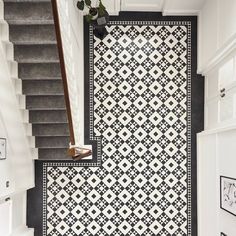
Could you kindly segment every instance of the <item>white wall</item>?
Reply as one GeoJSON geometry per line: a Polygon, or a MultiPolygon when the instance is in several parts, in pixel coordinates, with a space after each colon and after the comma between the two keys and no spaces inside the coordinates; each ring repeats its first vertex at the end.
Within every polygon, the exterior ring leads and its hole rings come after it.
{"type": "Polygon", "coordinates": [[[205,1],[206,0],[165,0],[164,3],[163,10],[163,14],[166,15],[197,15],[201,9],[205,1]]]}
{"type": "Polygon", "coordinates": [[[218,222],[219,207],[218,203],[219,195],[218,188],[219,190],[219,184],[217,180],[217,174],[218,162],[216,156],[216,135],[212,134],[205,136],[202,134],[198,136],[197,142],[198,144],[198,148],[197,152],[198,158],[198,164],[197,168],[198,170],[197,174],[198,178],[198,236],[215,236],[219,235],[218,222]]]}
{"type": "Polygon", "coordinates": [[[199,64],[198,68],[200,73],[206,73],[213,67],[236,46],[236,26],[235,22],[236,6],[236,0],[229,0],[225,1],[219,0],[206,0],[205,4],[199,15],[199,64]]]}
{"type": "Polygon", "coordinates": [[[163,3],[165,1],[161,0],[121,0],[121,10],[124,11],[162,11],[163,3]]]}
{"type": "MultiPolygon", "coordinates": [[[[231,177],[236,179],[236,160],[235,156],[236,150],[236,130],[234,129],[235,130],[231,130],[223,132],[218,135],[218,144],[219,168],[219,175],[231,177]]],[[[221,232],[225,232],[227,236],[236,235],[236,216],[234,216],[224,211],[225,210],[220,210],[219,213],[219,227],[221,232]]]]}
{"type": "Polygon", "coordinates": [[[220,235],[220,232],[224,232],[228,236],[232,236],[236,235],[236,218],[232,215],[220,208],[220,176],[227,176],[232,178],[236,178],[236,161],[235,157],[236,149],[235,142],[236,144],[236,127],[234,128],[226,128],[213,131],[206,131],[198,135],[198,222],[199,236],[211,236],[220,235]]]}
{"type": "Polygon", "coordinates": [[[236,235],[236,218],[220,208],[220,175],[236,178],[236,160],[235,156],[236,150],[236,112],[235,114],[236,106],[236,63],[232,68],[228,67],[223,73],[220,73],[221,69],[227,62],[236,56],[236,26],[235,22],[236,8],[236,2],[232,0],[223,1],[219,0],[207,0],[199,16],[199,55],[198,70],[205,75],[205,131],[198,135],[198,222],[199,236],[211,236],[220,235],[220,232],[224,232],[228,236],[232,236],[236,235]],[[221,83],[223,77],[229,77],[228,81],[221,83]],[[220,92],[221,88],[225,88],[225,92],[220,92]],[[222,93],[226,96],[221,97],[222,93]]]}
{"type": "MultiPolygon", "coordinates": [[[[7,153],[6,160],[0,160],[0,215],[4,213],[1,212],[1,204],[4,204],[6,198],[10,198],[12,205],[10,209],[11,218],[10,221],[11,225],[10,230],[13,236],[33,235],[33,231],[26,228],[26,191],[34,186],[34,164],[32,158],[31,148],[28,141],[25,128],[23,121],[21,112],[19,108],[19,102],[16,94],[15,81],[12,76],[17,74],[16,64],[12,61],[10,61],[7,54],[7,49],[10,53],[11,46],[8,41],[8,26],[3,19],[3,2],[0,0],[0,102],[0,137],[7,139],[7,153]],[[8,188],[6,182],[10,183],[8,188]]],[[[3,236],[9,236],[2,233],[2,230],[4,226],[2,221],[0,221],[0,235],[3,236]]]]}
{"type": "Polygon", "coordinates": [[[198,14],[198,13],[202,7],[205,1],[206,0],[120,0],[121,2],[121,10],[124,11],[154,11],[163,12],[163,15],[194,15],[198,14]]]}

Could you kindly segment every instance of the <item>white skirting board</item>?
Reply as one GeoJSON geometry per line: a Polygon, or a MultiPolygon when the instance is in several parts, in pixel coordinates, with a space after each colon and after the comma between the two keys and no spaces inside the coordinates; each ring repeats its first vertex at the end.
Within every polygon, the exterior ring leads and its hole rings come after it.
{"type": "Polygon", "coordinates": [[[6,236],[11,235],[12,223],[12,201],[8,201],[0,203],[0,236],[6,236]]]}
{"type": "Polygon", "coordinates": [[[22,228],[11,233],[13,234],[9,235],[10,236],[34,236],[34,229],[23,227],[25,228],[22,228]]]}

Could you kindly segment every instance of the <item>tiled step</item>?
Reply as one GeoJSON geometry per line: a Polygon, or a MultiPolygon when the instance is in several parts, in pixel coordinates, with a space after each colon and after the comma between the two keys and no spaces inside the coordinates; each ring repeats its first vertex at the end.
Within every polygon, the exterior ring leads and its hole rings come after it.
{"type": "Polygon", "coordinates": [[[60,65],[59,63],[19,63],[18,66],[19,76],[21,79],[28,78],[32,78],[37,79],[35,78],[54,77],[59,77],[61,76],[60,65]]]}
{"type": "Polygon", "coordinates": [[[71,159],[67,154],[67,150],[69,149],[63,148],[40,148],[39,151],[39,159],[42,160],[71,160],[71,159]]]}
{"type": "Polygon", "coordinates": [[[21,1],[21,4],[19,8],[19,1],[9,2],[10,1],[5,1],[5,19],[8,20],[52,20],[53,17],[52,12],[51,3],[47,1],[48,2],[30,1],[32,2],[21,1]]]}
{"type": "Polygon", "coordinates": [[[55,29],[53,24],[51,25],[44,25],[40,24],[36,25],[30,25],[11,25],[9,26],[10,36],[10,40],[11,42],[19,44],[19,43],[27,41],[28,42],[37,42],[39,41],[43,43],[43,42],[54,41],[56,40],[55,33],[55,29]]]}
{"type": "Polygon", "coordinates": [[[14,48],[14,52],[15,60],[19,62],[32,62],[36,63],[39,62],[50,62],[59,61],[58,56],[58,50],[56,45],[47,45],[43,44],[45,45],[15,45],[14,48]]]}
{"type": "Polygon", "coordinates": [[[56,137],[63,136],[68,136],[69,134],[68,124],[66,123],[62,124],[33,124],[32,128],[32,132],[34,136],[38,137],[45,136],[51,137],[58,136],[56,137]]]}
{"type": "Polygon", "coordinates": [[[69,136],[63,136],[47,137],[41,136],[43,137],[36,137],[36,147],[39,148],[68,148],[69,144],[70,141],[69,136]]]}
{"type": "Polygon", "coordinates": [[[37,110],[41,109],[44,110],[57,109],[61,109],[65,108],[65,102],[64,95],[58,95],[58,93],[55,97],[55,95],[48,95],[26,96],[26,108],[30,110],[37,110]]]}
{"type": "MultiPolygon", "coordinates": [[[[62,80],[23,80],[22,83],[22,89],[24,94],[27,95],[63,95],[63,89],[62,80]]],[[[28,97],[27,100],[29,99],[28,97]]]]}
{"type": "Polygon", "coordinates": [[[39,110],[41,111],[35,110],[30,110],[29,113],[29,121],[33,124],[45,124],[65,123],[67,122],[67,115],[66,110],[39,110]]]}

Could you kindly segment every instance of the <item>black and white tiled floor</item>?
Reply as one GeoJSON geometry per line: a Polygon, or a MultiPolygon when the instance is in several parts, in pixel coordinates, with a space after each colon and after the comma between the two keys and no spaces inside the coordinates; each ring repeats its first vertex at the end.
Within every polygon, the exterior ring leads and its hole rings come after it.
{"type": "MultiPolygon", "coordinates": [[[[101,150],[97,154],[96,163],[89,167],[87,163],[82,164],[53,162],[43,164],[43,236],[70,236],[74,235],[89,236],[143,236],[196,235],[192,231],[194,206],[192,197],[194,188],[192,184],[196,174],[193,167],[195,147],[192,136],[193,131],[191,114],[193,103],[191,97],[192,85],[192,79],[197,77],[192,73],[193,53],[192,37],[193,23],[192,19],[180,20],[164,20],[122,20],[115,18],[110,21],[107,29],[109,34],[103,41],[94,38],[91,26],[89,30],[89,59],[88,96],[89,140],[101,140],[101,150]]],[[[197,121],[201,124],[202,120],[197,121]]]]}

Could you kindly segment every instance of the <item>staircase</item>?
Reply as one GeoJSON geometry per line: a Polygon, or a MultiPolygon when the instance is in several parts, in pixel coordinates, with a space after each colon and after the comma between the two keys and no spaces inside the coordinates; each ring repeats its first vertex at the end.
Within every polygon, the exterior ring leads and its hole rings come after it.
{"type": "Polygon", "coordinates": [[[4,16],[9,25],[9,30],[10,40],[14,46],[14,58],[18,63],[18,76],[22,81],[22,92],[26,98],[26,107],[29,112],[29,121],[32,125],[32,132],[35,137],[35,144],[38,149],[40,160],[54,160],[69,159],[66,153],[69,145],[69,131],[61,76],[55,32],[52,11],[51,1],[47,0],[4,0],[4,16]]]}

